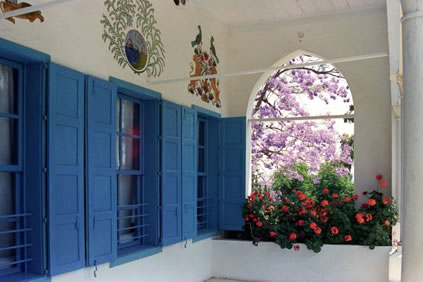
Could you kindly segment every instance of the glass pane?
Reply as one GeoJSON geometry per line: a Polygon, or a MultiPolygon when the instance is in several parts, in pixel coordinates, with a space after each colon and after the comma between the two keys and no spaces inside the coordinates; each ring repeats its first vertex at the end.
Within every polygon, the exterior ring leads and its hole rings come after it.
{"type": "MultiPolygon", "coordinates": [[[[8,173],[0,173],[0,216],[10,215],[15,214],[15,204],[14,181],[14,174],[8,173]]],[[[16,245],[16,239],[15,234],[0,234],[0,249],[16,245]]],[[[6,263],[10,262],[15,260],[15,250],[8,250],[6,251],[0,251],[0,265],[6,263]]],[[[16,230],[16,222],[5,222],[0,221],[0,232],[10,230],[16,230]]],[[[14,266],[7,266],[2,268],[0,266],[0,271],[14,266]]]]}
{"type": "Polygon", "coordinates": [[[204,184],[203,183],[204,177],[202,176],[198,176],[197,185],[197,196],[198,198],[202,198],[203,196],[203,189],[204,191],[203,186],[204,184]]]}
{"type": "Polygon", "coordinates": [[[121,99],[118,99],[116,105],[117,109],[116,107],[116,128],[117,132],[120,132],[120,107],[121,99]]]}
{"type": "Polygon", "coordinates": [[[0,137],[1,135],[0,142],[0,165],[13,165],[17,164],[17,121],[13,119],[4,118],[0,118],[0,137]]]}
{"type": "Polygon", "coordinates": [[[119,155],[120,149],[119,151],[120,145],[120,140],[119,136],[116,136],[116,167],[119,171],[121,165],[120,162],[120,153],[119,155]]]}
{"type": "Polygon", "coordinates": [[[122,159],[121,168],[119,169],[126,170],[138,170],[139,168],[139,164],[140,144],[139,139],[127,137],[121,137],[122,141],[122,159]]]}
{"type": "Polygon", "coordinates": [[[203,148],[199,148],[198,153],[198,171],[201,172],[205,172],[205,149],[203,148]]]}
{"type": "Polygon", "coordinates": [[[203,121],[199,121],[198,128],[198,144],[201,146],[205,146],[205,123],[203,121]]]}
{"type": "Polygon", "coordinates": [[[140,108],[139,104],[134,103],[127,100],[122,99],[121,101],[122,105],[122,119],[121,123],[122,127],[122,132],[125,133],[138,136],[140,135],[140,123],[139,119],[140,115],[140,108]]]}
{"type": "Polygon", "coordinates": [[[119,185],[119,199],[118,203],[119,217],[118,225],[119,231],[119,238],[120,244],[124,244],[133,240],[137,233],[135,228],[131,228],[138,225],[137,222],[138,218],[134,216],[137,216],[139,207],[127,207],[130,206],[137,205],[137,181],[138,177],[129,175],[121,175],[118,177],[119,185]]]}
{"type": "Polygon", "coordinates": [[[17,86],[16,88],[17,80],[17,70],[4,65],[0,65],[0,112],[5,113],[17,114],[16,108],[17,102],[17,86]]]}

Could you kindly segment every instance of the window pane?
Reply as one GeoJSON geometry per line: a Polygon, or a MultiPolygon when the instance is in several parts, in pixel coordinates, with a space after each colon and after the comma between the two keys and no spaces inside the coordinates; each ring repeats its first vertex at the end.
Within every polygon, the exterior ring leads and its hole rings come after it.
{"type": "Polygon", "coordinates": [[[198,128],[198,144],[201,146],[205,146],[205,123],[203,121],[199,121],[198,128]]]}
{"type": "Polygon", "coordinates": [[[122,158],[121,169],[126,170],[135,170],[139,169],[139,164],[140,144],[139,139],[127,137],[121,137],[122,141],[122,158]]]}
{"type": "Polygon", "coordinates": [[[140,124],[139,120],[140,114],[140,108],[139,104],[133,103],[127,100],[122,99],[121,101],[122,105],[122,132],[125,133],[138,136],[140,135],[140,128],[139,130],[140,124]]]}
{"type": "Polygon", "coordinates": [[[116,128],[117,132],[120,132],[120,107],[121,99],[117,99],[116,108],[117,106],[116,111],[116,128]]]}
{"type": "MultiPolygon", "coordinates": [[[[15,207],[14,178],[13,180],[14,174],[8,173],[0,173],[0,216],[10,215],[15,214],[15,207]]],[[[0,249],[3,248],[14,246],[16,245],[16,241],[15,234],[0,234],[0,249]]],[[[9,250],[5,251],[0,251],[0,264],[7,263],[15,260],[15,250],[9,250]]],[[[0,222],[0,232],[10,230],[16,230],[16,222],[0,222]]],[[[0,271],[14,266],[7,266],[3,268],[0,267],[0,271]]]]}
{"type": "Polygon", "coordinates": [[[205,172],[205,149],[203,148],[199,148],[198,153],[198,171],[201,172],[205,172]]]}
{"type": "Polygon", "coordinates": [[[13,119],[4,118],[0,118],[0,137],[1,135],[0,142],[0,165],[13,165],[17,164],[17,121],[13,119]]]}
{"type": "Polygon", "coordinates": [[[138,218],[134,216],[137,216],[139,207],[127,207],[129,206],[133,206],[138,204],[137,197],[137,181],[138,177],[129,175],[121,175],[118,177],[119,185],[119,200],[118,205],[119,215],[119,221],[118,225],[119,231],[119,238],[120,244],[131,242],[136,236],[136,229],[131,227],[138,226],[137,222],[138,218]]]}
{"type": "Polygon", "coordinates": [[[10,113],[15,114],[17,113],[16,109],[17,99],[16,100],[17,94],[16,96],[17,89],[16,85],[17,77],[17,70],[4,65],[0,65],[0,112],[5,113],[10,113]]]}
{"type": "Polygon", "coordinates": [[[120,162],[120,140],[119,136],[116,136],[116,167],[119,171],[121,165],[120,162]]]}

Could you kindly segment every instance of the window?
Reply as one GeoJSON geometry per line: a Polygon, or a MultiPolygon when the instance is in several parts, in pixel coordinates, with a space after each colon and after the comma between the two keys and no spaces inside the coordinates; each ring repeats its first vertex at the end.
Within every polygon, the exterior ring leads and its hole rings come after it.
{"type": "Polygon", "coordinates": [[[217,207],[218,189],[218,160],[219,162],[218,151],[219,120],[206,115],[199,113],[197,120],[197,234],[207,233],[208,232],[218,230],[218,211],[217,207]]]}
{"type": "Polygon", "coordinates": [[[158,232],[157,227],[158,213],[158,126],[158,102],[140,98],[140,93],[132,93],[119,88],[117,103],[116,125],[117,133],[116,139],[117,179],[117,238],[118,256],[153,247],[158,246],[158,232]]]}
{"type": "Polygon", "coordinates": [[[25,213],[25,209],[22,205],[22,187],[23,167],[21,158],[22,154],[22,107],[20,106],[22,86],[22,76],[23,66],[8,61],[0,60],[0,136],[2,136],[0,143],[0,250],[0,276],[24,271],[26,264],[30,259],[26,255],[25,249],[29,246],[27,243],[27,233],[31,230],[26,227],[26,218],[30,215],[25,213]]]}
{"type": "Polygon", "coordinates": [[[149,215],[145,211],[145,206],[148,204],[144,202],[143,185],[142,152],[141,148],[142,144],[142,132],[141,128],[142,104],[126,97],[119,96],[117,106],[117,142],[118,194],[118,200],[117,204],[118,216],[118,244],[119,248],[123,248],[136,245],[143,245],[144,239],[148,235],[145,231],[146,224],[145,217],[149,215]]]}

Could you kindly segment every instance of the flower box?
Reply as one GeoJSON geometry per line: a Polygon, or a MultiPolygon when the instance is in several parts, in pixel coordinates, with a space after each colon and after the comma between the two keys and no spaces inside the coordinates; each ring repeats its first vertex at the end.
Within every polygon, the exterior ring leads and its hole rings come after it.
{"type": "Polygon", "coordinates": [[[236,279],[248,281],[284,281],[288,282],[299,281],[337,281],[384,282],[389,281],[389,253],[392,247],[376,247],[373,251],[366,246],[346,245],[324,245],[320,253],[315,253],[307,249],[304,244],[299,244],[300,250],[296,252],[292,250],[282,249],[273,242],[262,242],[256,247],[249,241],[223,240],[215,240],[213,247],[213,274],[217,277],[236,279]]]}

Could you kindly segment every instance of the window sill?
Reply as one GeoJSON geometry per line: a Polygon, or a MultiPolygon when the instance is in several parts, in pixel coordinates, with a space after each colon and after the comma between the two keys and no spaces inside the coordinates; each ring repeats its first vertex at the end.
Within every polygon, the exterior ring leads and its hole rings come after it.
{"type": "Polygon", "coordinates": [[[217,230],[205,229],[207,230],[202,230],[198,232],[197,236],[194,237],[192,241],[194,243],[203,240],[220,235],[220,232],[217,230]]]}
{"type": "Polygon", "coordinates": [[[43,276],[27,273],[15,273],[17,274],[8,275],[0,278],[2,282],[50,282],[52,278],[48,277],[41,277],[43,276]]]}
{"type": "Polygon", "coordinates": [[[112,263],[111,261],[110,268],[111,268],[124,264],[144,258],[150,256],[157,254],[163,251],[161,247],[145,247],[141,248],[137,246],[135,247],[129,248],[125,250],[122,250],[117,259],[115,259],[112,263]]]}

